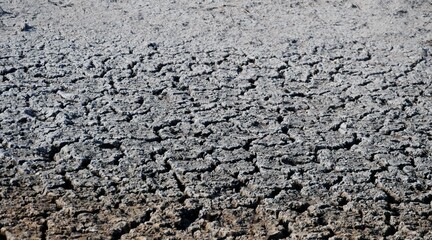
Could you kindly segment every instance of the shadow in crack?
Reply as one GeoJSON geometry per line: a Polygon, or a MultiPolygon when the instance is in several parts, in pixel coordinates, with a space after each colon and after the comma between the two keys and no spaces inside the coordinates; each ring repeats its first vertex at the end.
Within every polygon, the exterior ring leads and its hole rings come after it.
{"type": "Polygon", "coordinates": [[[201,209],[202,208],[195,208],[193,209],[183,209],[180,211],[180,215],[181,219],[176,225],[176,228],[179,230],[185,230],[199,217],[199,213],[201,209]]]}

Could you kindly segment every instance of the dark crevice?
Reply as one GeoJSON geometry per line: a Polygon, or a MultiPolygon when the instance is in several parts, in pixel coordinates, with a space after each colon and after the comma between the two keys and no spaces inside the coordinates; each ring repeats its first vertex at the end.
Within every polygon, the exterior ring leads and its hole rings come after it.
{"type": "Polygon", "coordinates": [[[81,163],[78,169],[80,169],[78,170],[84,169],[88,167],[89,164],[90,166],[91,160],[90,158],[85,158],[81,160],[81,163]]]}
{"type": "Polygon", "coordinates": [[[268,196],[265,197],[267,198],[274,198],[278,195],[280,194],[283,189],[281,188],[275,187],[277,188],[274,188],[268,196]]]}
{"type": "Polygon", "coordinates": [[[327,147],[318,146],[316,147],[315,148],[313,152],[313,157],[312,161],[316,163],[319,163],[318,156],[319,155],[318,152],[319,150],[324,149],[327,147]]]}
{"type": "Polygon", "coordinates": [[[251,208],[253,208],[255,213],[257,213],[257,209],[263,199],[261,196],[258,196],[251,206],[251,208]]]}
{"type": "Polygon", "coordinates": [[[393,195],[395,194],[393,194],[386,189],[382,188],[380,188],[386,195],[386,199],[389,204],[399,204],[400,202],[401,201],[397,198],[398,197],[393,195]]]}
{"type": "Polygon", "coordinates": [[[135,100],[135,104],[136,103],[141,106],[144,102],[144,98],[141,96],[140,96],[135,100]]]}
{"type": "Polygon", "coordinates": [[[105,196],[107,194],[105,189],[101,187],[100,188],[96,188],[95,190],[97,193],[96,198],[100,198],[98,197],[105,196]]]}
{"type": "Polygon", "coordinates": [[[144,140],[147,142],[156,142],[160,143],[162,141],[162,137],[160,135],[158,131],[153,130],[153,132],[155,135],[155,137],[149,137],[144,140]]]}
{"type": "Polygon", "coordinates": [[[248,86],[244,87],[244,91],[241,91],[240,95],[242,96],[248,91],[252,89],[256,89],[257,86],[254,84],[252,83],[248,86]]]}
{"type": "Polygon", "coordinates": [[[337,201],[339,207],[342,207],[348,204],[349,203],[349,199],[348,198],[344,196],[340,196],[337,201]]]}
{"type": "Polygon", "coordinates": [[[211,147],[207,149],[206,149],[204,153],[204,157],[207,155],[212,155],[215,150],[215,147],[211,147]]]}
{"type": "Polygon", "coordinates": [[[153,210],[147,210],[145,214],[136,220],[134,221],[129,222],[119,229],[115,229],[111,235],[111,239],[113,240],[117,240],[121,239],[122,236],[129,233],[132,230],[136,228],[141,224],[149,221],[151,217],[151,214],[155,211],[153,210]]]}
{"type": "Polygon", "coordinates": [[[178,200],[179,203],[184,204],[184,202],[190,197],[185,194],[181,196],[178,200]]]}
{"type": "Polygon", "coordinates": [[[252,143],[255,139],[248,139],[244,145],[243,144],[243,149],[247,151],[249,151],[252,143]]]}
{"type": "Polygon", "coordinates": [[[251,163],[254,163],[256,158],[257,158],[257,154],[255,153],[252,154],[244,160],[251,163]]]}
{"type": "Polygon", "coordinates": [[[203,125],[205,126],[203,127],[208,127],[209,125],[214,124],[225,122],[227,121],[224,120],[206,120],[200,123],[203,125]]]}
{"type": "Polygon", "coordinates": [[[292,97],[308,98],[310,98],[310,95],[305,94],[300,92],[290,92],[287,90],[284,91],[287,93],[289,93],[289,96],[292,97]]]}
{"type": "Polygon", "coordinates": [[[201,218],[209,222],[213,222],[219,220],[220,218],[221,217],[217,214],[211,213],[207,213],[201,218]]]}
{"type": "Polygon", "coordinates": [[[64,176],[63,177],[64,184],[61,186],[65,189],[74,189],[74,187],[71,181],[68,177],[64,176]]]}
{"type": "Polygon", "coordinates": [[[288,134],[288,130],[289,130],[288,126],[283,126],[282,125],[281,130],[283,134],[288,134]]]}
{"type": "Polygon", "coordinates": [[[384,233],[384,237],[394,236],[392,235],[396,234],[397,230],[393,225],[388,225],[388,227],[384,233]]]}
{"type": "Polygon", "coordinates": [[[338,122],[338,123],[331,127],[330,130],[334,131],[338,131],[340,128],[343,122],[338,122]]]}
{"type": "Polygon", "coordinates": [[[202,131],[196,133],[195,132],[193,136],[198,138],[202,138],[205,139],[213,133],[210,128],[207,132],[203,133],[202,131]]]}
{"type": "Polygon", "coordinates": [[[239,182],[233,186],[235,187],[233,188],[235,193],[239,193],[241,189],[241,188],[245,186],[244,184],[245,183],[239,182]]]}
{"type": "Polygon", "coordinates": [[[244,69],[240,66],[238,66],[236,70],[237,74],[240,74],[243,70],[244,69]]]}
{"type": "Polygon", "coordinates": [[[384,233],[385,238],[386,237],[394,235],[397,231],[397,227],[396,227],[392,224],[391,223],[391,217],[394,216],[398,216],[400,215],[398,211],[398,210],[392,208],[391,203],[388,203],[388,207],[390,212],[392,213],[388,214],[385,214],[385,219],[384,221],[385,223],[388,227],[384,233]]]}
{"type": "Polygon", "coordinates": [[[48,0],[48,3],[52,4],[52,5],[63,8],[70,7],[74,6],[73,5],[72,3],[66,4],[62,2],[64,1],[61,1],[58,3],[51,0],[48,0]]]}
{"type": "Polygon", "coordinates": [[[252,173],[255,174],[256,173],[260,173],[261,171],[259,167],[255,162],[254,165],[254,169],[252,173]]]}
{"type": "Polygon", "coordinates": [[[255,59],[251,58],[250,58],[246,61],[246,65],[255,64],[255,59]]]}
{"type": "Polygon", "coordinates": [[[109,163],[109,164],[114,165],[119,165],[120,161],[119,160],[123,158],[124,156],[125,158],[125,154],[121,153],[123,154],[119,154],[114,156],[112,161],[110,162],[109,163]]]}
{"type": "Polygon", "coordinates": [[[202,207],[197,207],[199,208],[187,209],[181,209],[180,212],[180,216],[181,220],[177,223],[175,225],[176,229],[181,230],[185,230],[194,222],[198,219],[200,211],[201,211],[202,207]]]}
{"type": "Polygon", "coordinates": [[[283,122],[284,118],[282,116],[278,116],[277,119],[276,119],[279,124],[281,124],[283,122]]]}
{"type": "Polygon", "coordinates": [[[371,60],[371,55],[368,51],[365,55],[366,56],[362,56],[356,59],[356,60],[360,62],[367,61],[371,60]]]}
{"type": "Polygon", "coordinates": [[[13,73],[17,71],[19,69],[17,69],[13,67],[12,68],[8,68],[4,69],[0,72],[0,75],[5,75],[13,73]]]}
{"type": "Polygon", "coordinates": [[[102,143],[98,146],[102,149],[119,149],[120,145],[120,143],[102,143]]]}
{"type": "Polygon", "coordinates": [[[184,183],[180,180],[176,173],[174,171],[173,175],[177,183],[177,185],[180,191],[183,192],[184,192],[186,187],[185,187],[184,183]]]}
{"type": "Polygon", "coordinates": [[[328,234],[325,235],[325,238],[328,239],[329,239],[336,235],[334,231],[332,229],[328,228],[327,230],[329,231],[328,234]]]}
{"type": "Polygon", "coordinates": [[[335,110],[341,108],[345,108],[346,106],[346,104],[345,103],[341,103],[343,104],[329,106],[327,109],[328,110],[335,110]]]}
{"type": "Polygon", "coordinates": [[[155,68],[150,71],[150,72],[154,73],[161,72],[161,71],[164,66],[166,66],[166,64],[165,64],[160,63],[156,65],[155,68]]]}
{"type": "Polygon", "coordinates": [[[415,67],[418,67],[416,66],[425,60],[426,59],[422,58],[417,60],[411,64],[410,65],[409,67],[410,69],[404,71],[405,76],[406,75],[410,73],[411,72],[413,72],[415,67]]]}
{"type": "Polygon", "coordinates": [[[431,204],[432,200],[432,195],[430,194],[428,194],[418,200],[418,202],[419,202],[426,204],[431,204]]]}
{"type": "Polygon", "coordinates": [[[41,234],[41,240],[45,240],[47,239],[48,223],[46,219],[41,226],[40,228],[41,234]]]}
{"type": "Polygon", "coordinates": [[[376,184],[376,174],[383,171],[387,170],[387,168],[381,168],[377,170],[371,170],[371,173],[368,181],[371,183],[376,184]]]}
{"type": "MultiPolygon", "coordinates": [[[[309,60],[311,61],[306,61],[300,64],[305,65],[307,65],[311,67],[312,67],[320,63],[322,61],[316,60],[309,60]]],[[[316,49],[313,50],[316,51],[316,49]]]]}
{"type": "Polygon", "coordinates": [[[297,181],[295,181],[292,183],[291,184],[292,189],[299,191],[301,191],[303,187],[302,184],[297,181]]]}
{"type": "Polygon", "coordinates": [[[29,122],[27,121],[29,120],[25,117],[24,117],[20,119],[16,122],[22,124],[29,122]]]}
{"type": "Polygon", "coordinates": [[[160,89],[156,89],[152,90],[152,94],[156,96],[158,96],[162,94],[162,93],[165,89],[166,88],[162,88],[160,89]]]}
{"type": "Polygon", "coordinates": [[[173,76],[172,79],[172,81],[178,83],[180,81],[180,77],[178,76],[173,76]]]}
{"type": "Polygon", "coordinates": [[[124,121],[129,122],[131,122],[133,120],[134,114],[128,113],[124,113],[123,115],[125,116],[124,121]]]}
{"type": "Polygon", "coordinates": [[[343,176],[337,176],[336,180],[332,183],[332,186],[337,185],[343,181],[343,176]]]}
{"type": "Polygon", "coordinates": [[[170,120],[168,123],[168,126],[172,126],[170,127],[176,126],[178,123],[183,122],[179,119],[172,119],[174,120],[170,120]]]}
{"type": "Polygon", "coordinates": [[[293,210],[299,213],[302,213],[307,211],[310,205],[309,203],[302,203],[304,202],[300,203],[299,204],[294,206],[293,208],[292,206],[292,210],[293,210]]]}

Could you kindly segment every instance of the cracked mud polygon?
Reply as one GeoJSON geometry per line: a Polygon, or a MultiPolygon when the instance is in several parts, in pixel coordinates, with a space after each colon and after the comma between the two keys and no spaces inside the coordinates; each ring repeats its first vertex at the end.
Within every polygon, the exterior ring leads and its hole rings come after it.
{"type": "Polygon", "coordinates": [[[428,239],[432,238],[432,3],[426,0],[266,1],[203,1],[47,0],[2,0],[0,8],[0,239],[428,239]]]}

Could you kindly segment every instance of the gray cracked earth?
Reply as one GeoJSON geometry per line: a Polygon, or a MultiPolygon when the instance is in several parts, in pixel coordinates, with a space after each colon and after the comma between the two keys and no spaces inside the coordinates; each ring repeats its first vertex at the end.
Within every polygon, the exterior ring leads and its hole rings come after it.
{"type": "Polygon", "coordinates": [[[432,239],[432,4],[429,0],[261,1],[204,1],[48,0],[2,0],[0,8],[0,239],[330,239],[432,239]]]}

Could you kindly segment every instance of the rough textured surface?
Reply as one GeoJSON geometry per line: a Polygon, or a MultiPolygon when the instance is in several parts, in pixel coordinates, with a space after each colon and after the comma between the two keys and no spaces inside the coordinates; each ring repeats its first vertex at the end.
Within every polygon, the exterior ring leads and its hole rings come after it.
{"type": "Polygon", "coordinates": [[[432,225],[432,3],[427,0],[234,1],[56,0],[2,0],[0,8],[0,239],[159,239],[283,239],[362,239],[366,238],[407,239],[431,239],[432,225]]]}

